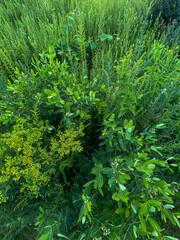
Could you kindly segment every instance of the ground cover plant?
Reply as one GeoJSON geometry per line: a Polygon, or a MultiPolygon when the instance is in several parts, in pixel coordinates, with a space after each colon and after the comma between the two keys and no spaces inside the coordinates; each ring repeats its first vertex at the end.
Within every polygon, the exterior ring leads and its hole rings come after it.
{"type": "Polygon", "coordinates": [[[23,0],[14,2],[9,6],[4,0],[0,5],[5,14],[2,18],[1,33],[1,71],[4,81],[4,86],[0,96],[0,141],[1,145],[0,152],[0,239],[27,239],[51,240],[58,239],[113,239],[121,240],[130,239],[178,239],[180,210],[179,201],[180,142],[179,113],[180,65],[178,39],[168,43],[165,32],[159,32],[159,21],[151,16],[154,2],[138,0],[106,1],[97,0],[89,1],[37,1],[23,0]],[[12,45],[12,36],[16,39],[12,45]]]}

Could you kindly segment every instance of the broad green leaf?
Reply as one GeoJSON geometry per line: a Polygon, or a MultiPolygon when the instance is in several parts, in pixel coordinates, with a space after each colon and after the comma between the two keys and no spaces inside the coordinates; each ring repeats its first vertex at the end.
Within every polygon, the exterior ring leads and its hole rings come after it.
{"type": "Polygon", "coordinates": [[[152,206],[158,207],[161,206],[162,203],[160,201],[154,200],[149,200],[148,203],[152,206]]]}
{"type": "Polygon", "coordinates": [[[167,204],[163,206],[167,209],[171,209],[175,208],[174,205],[168,204],[167,204]]]}
{"type": "Polygon", "coordinates": [[[129,140],[131,139],[131,133],[129,133],[128,130],[125,134],[126,139],[129,140]]]}
{"type": "Polygon", "coordinates": [[[123,214],[125,211],[126,210],[122,207],[119,207],[115,212],[118,214],[123,214]]]}
{"type": "Polygon", "coordinates": [[[160,236],[159,235],[157,231],[153,231],[152,234],[152,236],[156,237],[160,236]]]}
{"type": "Polygon", "coordinates": [[[119,185],[120,189],[123,191],[127,190],[126,189],[126,187],[124,185],[120,184],[119,185]]]}
{"type": "Polygon", "coordinates": [[[129,199],[129,197],[127,196],[121,196],[121,198],[120,198],[123,202],[127,203],[129,199]]]}
{"type": "Polygon", "coordinates": [[[83,193],[82,197],[83,201],[86,201],[87,199],[85,195],[83,193]]]}
{"type": "Polygon", "coordinates": [[[119,182],[122,184],[126,183],[126,181],[124,177],[124,175],[120,175],[119,173],[118,178],[119,182]]]}
{"type": "Polygon", "coordinates": [[[158,129],[162,129],[166,128],[165,124],[163,123],[161,124],[156,125],[157,130],[158,129]]]}
{"type": "Polygon", "coordinates": [[[155,164],[150,164],[146,166],[148,167],[146,168],[150,169],[154,169],[155,168],[155,164]]]}
{"type": "Polygon", "coordinates": [[[113,200],[118,201],[119,201],[121,196],[120,197],[119,193],[115,192],[114,194],[113,192],[112,198],[113,200]]]}
{"type": "Polygon", "coordinates": [[[40,212],[44,213],[44,209],[40,206],[39,208],[40,212]]]}
{"type": "Polygon", "coordinates": [[[149,188],[149,184],[147,180],[143,177],[143,182],[146,188],[148,189],[149,188]]]}
{"type": "Polygon", "coordinates": [[[104,34],[103,34],[99,36],[99,38],[101,41],[108,40],[106,39],[111,40],[114,38],[110,35],[104,34]]]}
{"type": "Polygon", "coordinates": [[[83,225],[86,221],[86,216],[83,216],[82,219],[82,223],[83,225]]]}
{"type": "Polygon", "coordinates": [[[98,168],[96,167],[94,167],[91,172],[93,175],[97,175],[98,171],[98,168]]]}
{"type": "Polygon", "coordinates": [[[49,232],[48,232],[44,234],[37,240],[49,240],[49,232]]]}
{"type": "Polygon", "coordinates": [[[108,183],[110,187],[116,183],[116,179],[117,178],[113,177],[109,179],[108,182],[108,183]]]}
{"type": "Polygon", "coordinates": [[[97,183],[100,188],[102,188],[103,184],[103,177],[100,173],[97,178],[97,183]]]}
{"type": "Polygon", "coordinates": [[[170,164],[170,166],[177,167],[179,165],[175,164],[171,163],[173,164],[170,164]]]}
{"type": "Polygon", "coordinates": [[[58,233],[57,236],[63,238],[70,240],[69,239],[69,238],[64,235],[60,233],[58,233]]]}
{"type": "Polygon", "coordinates": [[[137,170],[141,172],[145,172],[147,174],[151,174],[153,172],[152,169],[149,169],[145,167],[140,166],[135,168],[137,169],[137,170]]]}
{"type": "Polygon", "coordinates": [[[152,206],[150,208],[151,213],[152,212],[156,212],[156,208],[152,206]]]}
{"type": "Polygon", "coordinates": [[[94,189],[97,189],[98,187],[97,180],[95,180],[94,183],[94,189]]]}
{"type": "Polygon", "coordinates": [[[108,174],[112,172],[112,168],[103,168],[102,173],[104,174],[108,174]]]}
{"type": "Polygon", "coordinates": [[[147,203],[143,203],[141,207],[141,210],[140,211],[142,215],[146,215],[148,212],[148,204],[147,203]]]}
{"type": "Polygon", "coordinates": [[[89,202],[87,202],[87,207],[89,212],[91,212],[91,203],[89,202]]]}

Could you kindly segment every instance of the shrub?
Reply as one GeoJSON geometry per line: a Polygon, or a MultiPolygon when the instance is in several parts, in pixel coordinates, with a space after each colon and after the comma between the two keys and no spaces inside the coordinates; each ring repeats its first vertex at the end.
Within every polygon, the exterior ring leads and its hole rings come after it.
{"type": "MultiPolygon", "coordinates": [[[[41,30],[34,37],[33,46],[37,46],[37,52],[46,45],[45,50],[40,54],[32,59],[32,69],[21,70],[20,64],[8,83],[7,90],[1,95],[0,107],[1,177],[1,198],[3,202],[0,207],[3,216],[0,237],[4,239],[24,239],[29,227],[30,218],[33,225],[37,216],[38,236],[42,239],[68,238],[73,239],[121,239],[122,235],[124,239],[173,239],[163,235],[161,220],[169,219],[173,224],[179,226],[177,208],[173,200],[179,198],[179,186],[172,174],[178,176],[179,136],[179,66],[178,54],[179,48],[175,43],[170,47],[163,38],[157,35],[158,21],[148,26],[149,7],[148,2],[121,1],[115,6],[115,2],[94,0],[81,2],[68,1],[67,6],[62,0],[62,10],[57,27],[57,33],[46,46],[47,38],[42,39],[41,30]],[[38,208],[41,213],[38,218],[38,208]],[[71,7],[71,12],[66,14],[71,7]]],[[[24,8],[34,16],[42,10],[46,11],[38,19],[46,19],[46,14],[57,1],[44,1],[41,6],[39,1],[33,2],[37,11],[27,10],[27,0],[13,3],[24,8]]],[[[18,16],[13,22],[14,8],[9,17],[14,25],[17,19],[24,19],[23,12],[16,10],[18,16]]],[[[41,28],[36,16],[34,22],[37,29],[41,28]]],[[[12,66],[5,63],[3,73],[12,66]]],[[[48,22],[53,22],[52,16],[56,19],[53,14],[48,16],[48,22]]]]}
{"type": "MultiPolygon", "coordinates": [[[[1,191],[1,202],[6,202],[10,191],[11,195],[12,188],[17,193],[12,195],[15,198],[23,195],[27,198],[38,198],[42,193],[42,188],[52,187],[50,183],[52,175],[59,177],[66,167],[72,167],[73,158],[73,154],[83,151],[80,142],[77,138],[84,136],[82,132],[83,128],[81,125],[77,130],[70,124],[63,134],[59,129],[54,137],[49,137],[49,140],[44,139],[50,126],[44,126],[44,122],[38,122],[38,118],[32,119],[29,123],[28,119],[19,118],[14,126],[12,131],[8,133],[2,134],[0,140],[2,148],[1,149],[1,174],[0,179],[1,189],[5,189],[3,193],[1,191]]],[[[46,194],[44,189],[43,194],[46,194]]]]}

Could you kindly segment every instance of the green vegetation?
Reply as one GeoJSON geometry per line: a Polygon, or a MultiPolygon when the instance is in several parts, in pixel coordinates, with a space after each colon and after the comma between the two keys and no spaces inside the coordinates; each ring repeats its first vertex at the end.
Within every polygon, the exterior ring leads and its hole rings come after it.
{"type": "Polygon", "coordinates": [[[106,239],[119,240],[151,239],[158,240],[177,240],[179,236],[180,200],[180,140],[180,79],[179,38],[175,31],[179,31],[178,15],[174,11],[177,23],[172,26],[170,22],[164,27],[154,9],[160,2],[137,0],[88,0],[84,1],[76,0],[35,0],[18,0],[9,2],[2,0],[0,4],[0,80],[1,84],[0,107],[0,236],[1,240],[26,240],[30,239],[45,240],[67,239],[74,240],[106,239]],[[172,33],[174,38],[169,39],[172,33]]]}

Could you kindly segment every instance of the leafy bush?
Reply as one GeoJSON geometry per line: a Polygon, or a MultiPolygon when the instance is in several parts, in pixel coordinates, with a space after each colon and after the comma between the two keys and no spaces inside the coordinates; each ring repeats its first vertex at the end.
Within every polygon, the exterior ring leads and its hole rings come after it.
{"type": "MultiPolygon", "coordinates": [[[[178,178],[179,174],[179,119],[179,76],[180,62],[178,58],[179,48],[176,43],[169,44],[166,37],[157,34],[158,22],[148,24],[151,8],[148,1],[106,1],[97,0],[89,1],[59,1],[63,4],[54,9],[58,1],[36,1],[32,3],[32,9],[29,8],[30,1],[22,0],[6,6],[4,0],[0,5],[6,11],[1,29],[3,33],[2,51],[7,53],[4,43],[10,36],[4,34],[9,28],[4,28],[8,18],[13,26],[21,26],[21,30],[27,34],[23,49],[27,63],[21,58],[24,65],[17,61],[16,50],[14,54],[15,58],[11,57],[12,50],[6,55],[9,63],[2,59],[2,77],[6,72],[11,79],[6,89],[0,96],[0,144],[1,172],[0,179],[1,203],[0,234],[1,240],[28,239],[28,235],[33,232],[31,239],[47,240],[58,239],[138,239],[175,239],[167,235],[163,222],[169,221],[175,226],[179,227],[178,198],[180,198],[178,178]],[[36,29],[37,34],[30,35],[32,29],[36,29]],[[28,67],[34,51],[31,69],[28,67]],[[38,232],[35,236],[33,230],[35,226],[38,232]],[[20,8],[26,10],[26,17],[20,8]],[[28,25],[31,14],[32,24],[28,25]],[[46,31],[54,23],[54,28],[46,31]],[[14,74],[13,66],[17,67],[14,74]],[[47,24],[43,25],[44,20],[47,24]]],[[[19,34],[17,39],[23,39],[19,34]]]]}
{"type": "MultiPolygon", "coordinates": [[[[1,191],[1,202],[6,202],[9,194],[13,188],[18,197],[23,194],[27,198],[36,198],[42,195],[42,187],[51,187],[50,181],[53,174],[58,178],[66,167],[71,167],[73,159],[72,154],[78,152],[82,152],[80,141],[76,139],[83,135],[82,131],[83,129],[81,125],[77,130],[70,125],[63,134],[59,129],[55,136],[47,140],[44,140],[45,132],[51,127],[43,126],[42,120],[39,124],[36,117],[31,124],[26,119],[19,118],[17,124],[13,125],[13,130],[9,133],[1,134],[0,142],[2,147],[1,152],[1,174],[0,179],[1,189],[5,189],[3,193],[1,191]]],[[[16,200],[15,193],[13,196],[16,200]]],[[[45,194],[45,190],[43,190],[43,194],[45,194]]]]}
{"type": "MultiPolygon", "coordinates": [[[[113,78],[104,69],[101,75],[90,81],[86,76],[78,76],[68,72],[68,65],[57,60],[53,45],[46,51],[33,61],[34,69],[27,75],[16,68],[16,78],[13,83],[9,82],[8,90],[9,94],[2,95],[1,110],[1,140],[3,148],[1,152],[2,163],[1,182],[5,202],[8,193],[17,188],[16,199],[23,195],[29,205],[34,197],[52,199],[54,206],[59,212],[56,217],[50,217],[53,206],[38,219],[39,230],[43,237],[49,239],[53,238],[54,228],[59,235],[64,234],[71,239],[75,237],[79,238],[83,236],[87,238],[100,236],[102,232],[99,228],[110,229],[112,239],[121,232],[125,231],[124,238],[133,238],[137,236],[155,237],[155,239],[169,239],[161,236],[161,229],[156,220],[160,212],[162,220],[170,219],[174,225],[179,223],[175,214],[166,208],[174,208],[173,201],[170,195],[174,196],[177,186],[168,184],[157,175],[160,169],[169,169],[168,158],[160,153],[161,148],[156,145],[155,127],[157,127],[157,132],[164,128],[161,117],[168,124],[167,111],[169,119],[173,117],[174,109],[178,108],[178,99],[171,90],[177,88],[179,83],[177,79],[179,62],[176,57],[176,50],[164,49],[160,42],[154,42],[150,49],[137,60],[133,61],[137,50],[132,46],[128,54],[114,63],[113,78]],[[57,198],[53,198],[55,186],[50,183],[62,185],[61,197],[65,199],[65,203],[73,206],[64,213],[61,203],[58,203],[57,198]],[[94,185],[94,190],[86,184],[87,188],[83,192],[83,201],[87,203],[81,208],[79,219],[83,224],[77,232],[78,237],[74,232],[78,224],[78,213],[81,203],[82,187],[88,180],[94,185]],[[74,215],[72,221],[67,217],[64,225],[59,219],[60,213],[62,220],[63,213],[69,215],[72,210],[74,215]],[[80,142],[74,139],[83,135],[81,123],[85,125],[84,131],[85,135],[82,140],[82,146],[85,151],[81,153],[80,142]],[[125,214],[129,230],[122,230],[126,221],[120,214],[125,214]],[[84,225],[88,217],[91,224],[89,228],[84,229],[84,225]],[[42,232],[47,220],[51,227],[42,232]],[[169,109],[173,101],[174,107],[171,117],[169,109]],[[163,104],[163,114],[158,117],[157,112],[161,110],[163,104]],[[93,167],[92,173],[96,176],[94,180],[91,176],[90,171],[93,167]],[[102,213],[100,198],[103,203],[104,213],[102,213]],[[75,126],[80,126],[80,130],[73,130],[75,126]],[[88,204],[91,200],[93,208],[88,204]],[[60,225],[64,227],[60,233],[60,225]],[[52,190],[49,194],[48,185],[52,190]],[[57,131],[62,128],[63,133],[57,131]],[[71,233],[66,229],[71,228],[71,233]],[[68,156],[72,151],[72,157],[68,156]],[[19,120],[24,122],[18,124],[19,120]],[[162,60],[164,69],[162,70],[162,60]],[[147,118],[146,114],[151,114],[147,118]],[[159,159],[156,154],[160,154],[159,159]],[[74,155],[75,150],[78,154],[74,155]],[[133,121],[137,126],[133,125],[133,121]]],[[[43,201],[39,200],[43,206],[47,207],[43,201]]],[[[22,206],[22,200],[17,204],[22,206]]]]}

